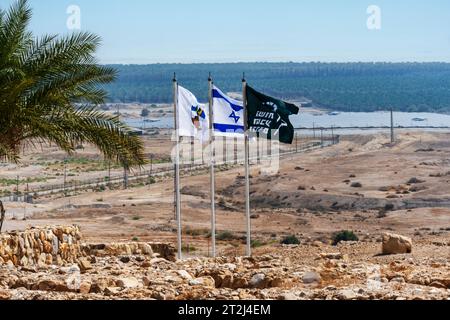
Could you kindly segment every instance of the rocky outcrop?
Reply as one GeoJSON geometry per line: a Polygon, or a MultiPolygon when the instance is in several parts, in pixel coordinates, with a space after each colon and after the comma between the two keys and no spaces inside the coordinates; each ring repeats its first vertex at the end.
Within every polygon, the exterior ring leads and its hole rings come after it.
{"type": "MultiPolygon", "coordinates": [[[[450,263],[445,253],[433,258],[429,257],[421,258],[410,256],[377,256],[370,262],[364,258],[356,258],[354,253],[361,249],[367,257],[367,247],[372,253],[380,249],[376,243],[342,243],[337,246],[322,245],[318,248],[306,245],[291,247],[273,247],[269,252],[249,258],[243,257],[193,258],[180,261],[169,261],[156,252],[157,248],[170,251],[170,245],[143,243],[81,244],[76,240],[80,249],[76,261],[59,266],[43,264],[23,266],[16,266],[10,261],[0,266],[0,299],[19,299],[110,300],[127,299],[190,300],[208,299],[227,300],[253,300],[257,299],[306,300],[322,299],[333,300],[363,300],[396,299],[400,300],[427,299],[450,299],[450,263]]],[[[173,257],[173,252],[166,256],[173,257]]],[[[398,239],[392,235],[390,239],[398,239]]],[[[422,244],[416,241],[418,247],[422,244]]]]}
{"type": "Polygon", "coordinates": [[[318,257],[316,266],[302,263],[303,260],[289,260],[298,253],[299,248],[281,250],[279,256],[267,255],[250,258],[221,258],[215,259],[197,258],[174,262],[159,258],[144,258],[140,255],[130,256],[125,264],[119,256],[104,256],[91,260],[91,268],[81,273],[77,265],[69,267],[44,267],[35,269],[18,267],[0,266],[0,299],[92,299],[96,300],[137,299],[181,300],[210,299],[240,300],[255,299],[306,300],[321,299],[337,300],[420,299],[450,299],[449,261],[434,260],[424,261],[419,264],[403,260],[393,261],[388,264],[373,265],[362,261],[349,262],[318,257]]]}
{"type": "Polygon", "coordinates": [[[382,253],[386,255],[395,254],[404,254],[412,252],[412,241],[410,238],[399,235],[387,233],[382,236],[382,253]]]}

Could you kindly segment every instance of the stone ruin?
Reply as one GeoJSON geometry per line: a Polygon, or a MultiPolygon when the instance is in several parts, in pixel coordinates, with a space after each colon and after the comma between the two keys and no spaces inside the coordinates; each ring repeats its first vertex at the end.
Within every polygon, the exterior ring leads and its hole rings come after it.
{"type": "Polygon", "coordinates": [[[91,256],[99,256],[138,255],[151,256],[156,252],[160,257],[171,261],[175,261],[175,252],[174,248],[167,244],[161,243],[149,243],[141,242],[98,244],[92,244],[82,243],[82,234],[78,225],[73,226],[48,226],[40,228],[30,228],[24,231],[15,231],[8,233],[0,234],[0,265],[10,265],[18,267],[42,266],[55,265],[62,266],[76,263],[81,264],[84,257],[91,256]]]}

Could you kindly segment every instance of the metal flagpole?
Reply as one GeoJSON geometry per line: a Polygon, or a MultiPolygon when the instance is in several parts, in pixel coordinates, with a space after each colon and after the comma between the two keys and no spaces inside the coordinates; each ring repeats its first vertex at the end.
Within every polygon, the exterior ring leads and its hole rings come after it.
{"type": "Polygon", "coordinates": [[[244,137],[245,137],[244,141],[245,141],[244,145],[245,151],[245,185],[246,207],[246,218],[247,234],[247,238],[246,255],[250,258],[252,254],[251,249],[251,229],[250,206],[250,190],[249,167],[249,142],[248,121],[247,98],[247,83],[245,78],[245,74],[244,72],[242,81],[243,85],[243,96],[244,118],[244,128],[245,132],[244,137]]]}
{"type": "Polygon", "coordinates": [[[179,167],[180,159],[180,147],[179,145],[180,141],[179,136],[178,109],[178,85],[176,77],[176,74],[174,74],[173,82],[174,98],[174,125],[176,137],[176,147],[175,171],[175,185],[175,204],[177,224],[177,237],[178,259],[181,260],[182,258],[182,234],[181,211],[181,206],[180,183],[180,165],[179,167]]]}
{"type": "Polygon", "coordinates": [[[215,152],[214,121],[214,117],[213,96],[212,92],[213,88],[213,81],[210,73],[208,80],[209,84],[209,121],[210,137],[209,141],[210,147],[210,176],[211,198],[211,229],[212,251],[212,257],[216,258],[216,222],[215,199],[215,152]]]}

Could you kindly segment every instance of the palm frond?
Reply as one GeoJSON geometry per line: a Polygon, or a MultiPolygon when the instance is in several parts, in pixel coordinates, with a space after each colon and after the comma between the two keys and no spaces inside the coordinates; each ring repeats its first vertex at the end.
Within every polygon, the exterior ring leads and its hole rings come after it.
{"type": "Polygon", "coordinates": [[[115,79],[117,73],[114,69],[98,65],[94,55],[101,42],[98,36],[86,32],[76,33],[63,37],[48,35],[39,39],[35,38],[26,30],[31,14],[27,0],[20,0],[7,11],[0,11],[0,115],[0,156],[17,162],[20,147],[23,143],[33,141],[44,141],[53,143],[66,152],[73,152],[77,144],[90,143],[96,146],[108,159],[117,161],[126,167],[145,164],[144,148],[142,140],[130,134],[130,129],[116,117],[110,116],[96,110],[96,105],[104,103],[106,95],[102,85],[115,79]]]}

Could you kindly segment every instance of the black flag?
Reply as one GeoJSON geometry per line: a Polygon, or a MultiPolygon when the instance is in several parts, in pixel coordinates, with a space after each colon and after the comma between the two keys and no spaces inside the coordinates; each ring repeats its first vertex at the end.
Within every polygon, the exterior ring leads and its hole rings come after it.
{"type": "Polygon", "coordinates": [[[299,114],[299,109],[296,105],[289,103],[270,97],[258,92],[250,87],[246,87],[248,122],[248,128],[250,132],[256,133],[261,136],[267,137],[267,139],[278,139],[281,143],[292,144],[294,137],[294,128],[290,121],[289,116],[299,114]]]}

